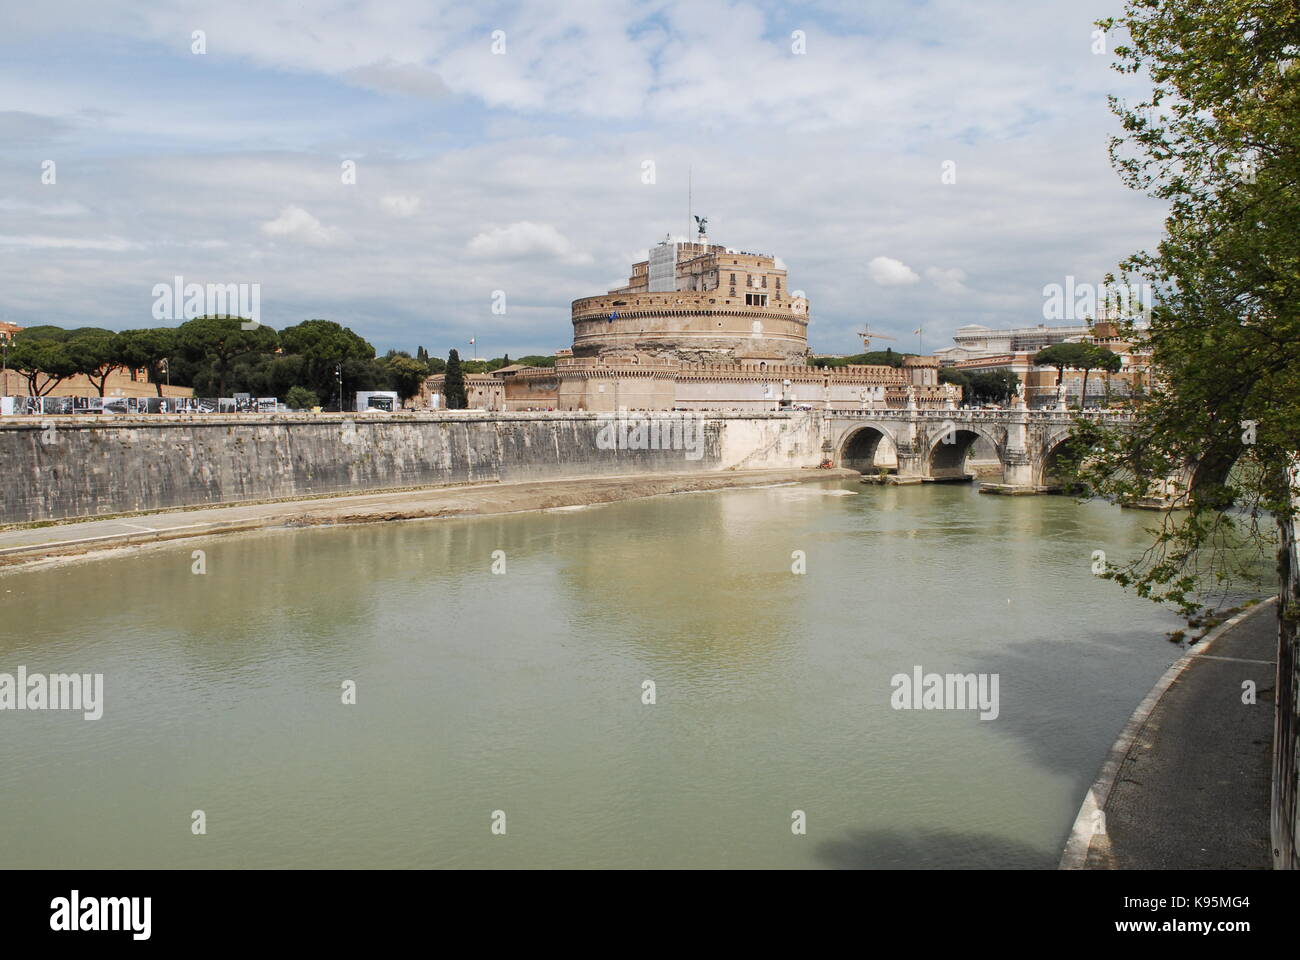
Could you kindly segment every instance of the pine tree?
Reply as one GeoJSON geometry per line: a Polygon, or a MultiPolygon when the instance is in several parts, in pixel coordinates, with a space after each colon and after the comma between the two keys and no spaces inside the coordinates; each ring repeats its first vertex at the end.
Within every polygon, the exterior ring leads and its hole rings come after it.
{"type": "Polygon", "coordinates": [[[451,349],[448,358],[445,372],[444,387],[444,394],[447,409],[465,409],[468,402],[461,362],[457,349],[451,349]]]}

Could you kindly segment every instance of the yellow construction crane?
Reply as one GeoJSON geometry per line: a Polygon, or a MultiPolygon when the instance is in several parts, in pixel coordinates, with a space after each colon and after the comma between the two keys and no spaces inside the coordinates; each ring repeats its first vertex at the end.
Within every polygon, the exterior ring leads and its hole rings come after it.
{"type": "Polygon", "coordinates": [[[863,353],[870,352],[870,343],[872,339],[897,340],[894,337],[876,332],[870,330],[865,324],[862,330],[857,331],[857,335],[863,340],[863,353]]]}

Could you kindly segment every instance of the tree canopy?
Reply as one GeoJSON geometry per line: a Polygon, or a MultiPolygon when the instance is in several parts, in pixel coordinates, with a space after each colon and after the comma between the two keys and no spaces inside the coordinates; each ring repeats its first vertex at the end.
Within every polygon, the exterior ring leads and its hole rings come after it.
{"type": "Polygon", "coordinates": [[[150,380],[155,384],[157,395],[162,397],[162,386],[166,374],[168,361],[176,349],[176,335],[174,330],[169,328],[142,328],[122,331],[116,335],[113,342],[115,358],[122,366],[131,369],[145,369],[149,371],[150,380]]]}
{"type": "Polygon", "coordinates": [[[432,358],[425,362],[404,351],[392,350],[383,358],[376,358],[373,346],[353,331],[333,321],[312,319],[277,332],[263,324],[247,331],[239,317],[198,317],[175,328],[137,328],[117,332],[91,327],[68,329],[47,324],[20,330],[9,350],[10,365],[24,373],[30,395],[49,395],[70,377],[84,373],[103,396],[109,374],[118,369],[146,370],[160,397],[165,379],[175,385],[193,387],[200,396],[229,396],[231,391],[286,398],[294,387],[301,387],[296,400],[336,397],[336,367],[341,367],[345,391],[395,389],[405,401],[418,394],[425,377],[443,369],[444,361],[432,358]]]}
{"type": "Polygon", "coordinates": [[[218,396],[226,396],[225,390],[232,363],[237,359],[257,354],[268,354],[274,351],[279,342],[276,333],[270,327],[260,324],[252,329],[243,329],[245,324],[240,318],[227,316],[205,316],[186,321],[176,329],[176,346],[183,357],[191,362],[206,361],[215,370],[218,396]]]}
{"type": "Polygon", "coordinates": [[[1088,344],[1077,342],[1063,342],[1046,347],[1036,353],[1032,360],[1033,365],[1052,367],[1056,368],[1058,372],[1058,383],[1064,368],[1081,369],[1090,358],[1088,344]]]}
{"type": "Polygon", "coordinates": [[[64,380],[76,374],[76,366],[62,341],[22,335],[28,332],[23,330],[8,349],[8,362],[14,368],[19,370],[28,384],[29,396],[46,396],[64,380]]]}
{"type": "Polygon", "coordinates": [[[1126,330],[1150,349],[1157,380],[1129,432],[1085,427],[1091,455],[1079,472],[1095,492],[1123,503],[1147,496],[1156,482],[1191,468],[1194,481],[1185,512],[1168,514],[1149,552],[1111,575],[1142,593],[1195,612],[1200,583],[1234,581],[1257,565],[1243,545],[1265,551],[1277,534],[1271,520],[1293,515],[1286,476],[1300,442],[1300,173],[1300,6],[1289,0],[1129,0],[1122,16],[1098,23],[1118,36],[1116,70],[1150,80],[1150,93],[1138,104],[1111,98],[1123,132],[1111,140],[1111,160],[1125,184],[1169,203],[1164,235],[1155,250],[1137,252],[1118,265],[1125,282],[1147,284],[1154,300],[1149,325],[1126,330]]]}
{"type": "Polygon", "coordinates": [[[957,384],[963,388],[963,400],[970,403],[1007,403],[1014,394],[1020,381],[1019,376],[1009,369],[1001,369],[975,373],[955,369],[951,367],[941,367],[939,373],[940,382],[957,384]]]}

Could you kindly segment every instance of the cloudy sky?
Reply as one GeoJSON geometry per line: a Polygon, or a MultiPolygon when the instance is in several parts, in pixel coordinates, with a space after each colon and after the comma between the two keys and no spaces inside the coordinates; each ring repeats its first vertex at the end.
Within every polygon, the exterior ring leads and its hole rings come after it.
{"type": "Polygon", "coordinates": [[[1157,239],[1163,208],[1123,188],[1106,160],[1106,137],[1117,129],[1104,98],[1136,92],[1095,48],[1092,20],[1118,12],[1120,0],[868,0],[803,4],[701,0],[534,0],[522,3],[357,0],[311,3],[264,0],[42,2],[0,11],[0,321],[122,328],[151,325],[155,283],[260,283],[262,320],[277,328],[317,316],[348,324],[382,350],[423,345],[439,355],[476,337],[479,356],[548,352],[570,344],[569,302],[624,282],[631,263],[667,233],[686,234],[688,169],[713,242],[780,256],[812,305],[811,339],[817,352],[856,352],[853,330],[866,321],[914,350],[919,325],[929,349],[949,344],[952,331],[966,322],[1002,326],[1042,323],[1044,284],[1096,281],[1121,258],[1157,239]],[[506,314],[492,313],[493,291],[506,291],[506,314]]]}

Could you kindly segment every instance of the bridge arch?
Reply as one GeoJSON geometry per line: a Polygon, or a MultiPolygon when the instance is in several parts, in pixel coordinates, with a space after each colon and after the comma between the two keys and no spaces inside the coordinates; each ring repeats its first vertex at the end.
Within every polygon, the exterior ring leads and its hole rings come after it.
{"type": "Polygon", "coordinates": [[[837,465],[864,473],[873,473],[883,467],[897,466],[897,450],[895,438],[890,430],[875,424],[863,424],[848,428],[841,438],[838,450],[837,465]]]}
{"type": "Polygon", "coordinates": [[[1044,438],[1037,458],[1038,468],[1035,472],[1034,481],[1037,485],[1050,488],[1055,487],[1059,488],[1063,483],[1057,472],[1060,455],[1074,435],[1074,428],[1070,426],[1052,431],[1044,438]]]}
{"type": "Polygon", "coordinates": [[[1175,479],[1182,483],[1186,501],[1226,509],[1233,504],[1233,497],[1225,487],[1233,481],[1232,474],[1239,469],[1252,470],[1252,460],[1246,447],[1240,446],[1234,448],[1206,450],[1196,461],[1185,464],[1182,471],[1175,479]]]}
{"type": "Polygon", "coordinates": [[[967,461],[978,444],[992,451],[1000,466],[1005,471],[1004,442],[1000,442],[998,437],[973,424],[955,424],[952,429],[945,429],[941,424],[931,432],[927,456],[928,474],[932,479],[964,479],[968,476],[967,461]]]}

